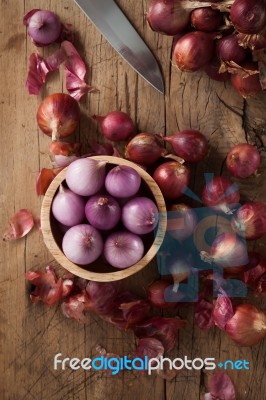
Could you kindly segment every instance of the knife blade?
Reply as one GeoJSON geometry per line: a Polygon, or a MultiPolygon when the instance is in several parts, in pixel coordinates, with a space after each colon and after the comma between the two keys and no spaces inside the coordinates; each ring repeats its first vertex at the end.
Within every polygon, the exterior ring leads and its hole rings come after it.
{"type": "Polygon", "coordinates": [[[126,61],[132,66],[135,71],[139,74],[156,89],[160,92],[164,94],[164,84],[161,72],[157,61],[151,51],[115,2],[114,0],[74,0],[77,4],[112,46],[122,57],[126,61]]]}

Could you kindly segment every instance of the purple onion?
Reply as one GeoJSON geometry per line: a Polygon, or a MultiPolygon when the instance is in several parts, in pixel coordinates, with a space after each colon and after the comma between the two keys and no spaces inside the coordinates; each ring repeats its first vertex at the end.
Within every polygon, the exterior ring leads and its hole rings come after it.
{"type": "Polygon", "coordinates": [[[104,255],[109,264],[116,268],[122,269],[127,268],[138,262],[142,257],[144,253],[144,245],[142,239],[138,236],[130,232],[124,231],[119,231],[111,234],[106,240],[104,246],[104,255]]]}
{"type": "Polygon", "coordinates": [[[141,183],[141,178],[139,174],[136,170],[131,167],[124,165],[118,165],[110,170],[107,175],[105,181],[105,187],[108,192],[113,196],[120,198],[127,198],[135,195],[138,191],[140,187],[141,183]]]}
{"type": "Polygon", "coordinates": [[[136,197],[126,203],[122,210],[122,221],[124,225],[130,232],[138,234],[146,234],[154,230],[158,223],[159,217],[158,209],[154,202],[150,199],[146,197],[136,197]]]}
{"type": "Polygon", "coordinates": [[[84,199],[80,196],[74,193],[70,190],[65,188],[61,185],[58,192],[54,198],[52,205],[52,212],[57,221],[66,226],[73,226],[81,223],[85,217],[85,203],[84,199]]]}
{"type": "Polygon", "coordinates": [[[81,224],[71,227],[65,234],[63,238],[62,244],[62,248],[64,253],[68,259],[74,263],[78,264],[83,265],[89,264],[98,259],[102,253],[103,249],[103,241],[101,236],[97,229],[90,225],[86,224],[81,224]]]}
{"type": "Polygon", "coordinates": [[[62,25],[58,16],[52,12],[47,10],[32,10],[26,14],[23,21],[27,25],[28,29],[28,33],[34,43],[38,46],[47,46],[56,41],[57,41],[61,33],[62,25]]]}
{"type": "Polygon", "coordinates": [[[112,197],[108,195],[95,195],[90,198],[87,202],[85,207],[85,211],[86,217],[90,224],[96,228],[102,230],[108,230],[114,228],[118,223],[120,219],[121,214],[121,210],[119,205],[117,201],[112,197]]]}

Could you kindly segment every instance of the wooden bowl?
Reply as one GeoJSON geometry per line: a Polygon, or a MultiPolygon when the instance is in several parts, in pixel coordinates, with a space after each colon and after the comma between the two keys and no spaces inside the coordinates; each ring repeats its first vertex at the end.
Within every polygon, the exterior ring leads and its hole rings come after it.
{"type": "Polygon", "coordinates": [[[142,183],[141,187],[146,196],[154,200],[158,208],[160,216],[158,225],[155,232],[143,236],[143,240],[145,249],[145,253],[142,259],[137,263],[125,269],[117,269],[107,264],[100,258],[94,262],[85,266],[80,266],[71,262],[64,254],[61,247],[63,234],[60,230],[58,225],[51,212],[51,207],[53,199],[61,183],[65,180],[67,167],[56,176],[50,185],[44,197],[41,210],[41,225],[44,241],[47,247],[58,263],[75,275],[90,280],[104,282],[119,280],[126,278],[145,268],[154,257],[158,251],[163,241],[166,230],[166,209],[163,196],[158,186],[151,176],[147,172],[137,165],[127,160],[121,158],[109,156],[92,156],[91,158],[97,160],[102,160],[107,162],[107,166],[126,165],[132,167],[138,172],[142,179],[142,183]]]}

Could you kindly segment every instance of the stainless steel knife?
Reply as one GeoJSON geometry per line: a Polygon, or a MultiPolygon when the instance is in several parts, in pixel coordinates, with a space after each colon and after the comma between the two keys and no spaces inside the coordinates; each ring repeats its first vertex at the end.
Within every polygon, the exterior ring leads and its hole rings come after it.
{"type": "Polygon", "coordinates": [[[156,89],[160,92],[164,94],[164,84],[161,72],[157,61],[152,53],[118,6],[113,0],[74,0],[77,4],[99,30],[117,52],[148,82],[156,89]]]}

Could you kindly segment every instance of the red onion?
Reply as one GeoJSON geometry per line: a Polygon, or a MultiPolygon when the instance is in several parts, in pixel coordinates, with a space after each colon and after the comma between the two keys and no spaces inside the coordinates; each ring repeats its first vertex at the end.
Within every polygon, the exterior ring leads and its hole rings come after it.
{"type": "Polygon", "coordinates": [[[127,198],[135,195],[138,191],[140,187],[141,183],[141,178],[137,171],[131,167],[124,165],[118,165],[110,170],[107,175],[105,181],[105,187],[108,192],[113,196],[120,198],[127,198]]]}
{"type": "Polygon", "coordinates": [[[259,202],[248,202],[246,203],[238,209],[234,217],[231,222],[232,227],[238,235],[245,237],[248,240],[254,240],[260,238],[266,234],[266,204],[259,202]]]}
{"type": "Polygon", "coordinates": [[[266,337],[266,316],[263,312],[259,310],[254,306],[250,304],[242,304],[238,306],[237,305],[234,316],[228,321],[225,327],[226,332],[233,341],[242,346],[251,346],[255,345],[259,342],[266,337]]]}
{"type": "Polygon", "coordinates": [[[109,113],[105,116],[101,116],[95,115],[93,117],[100,125],[102,133],[106,138],[112,141],[119,141],[126,140],[135,133],[135,127],[133,122],[129,115],[123,112],[119,111],[114,111],[109,113]]]}
{"type": "Polygon", "coordinates": [[[183,194],[189,183],[190,173],[189,169],[185,166],[176,161],[167,162],[160,165],[155,171],[153,175],[153,178],[156,182],[160,188],[164,197],[171,199],[175,199],[179,197],[183,194]]]}
{"type": "Polygon", "coordinates": [[[220,293],[219,293],[213,309],[212,317],[215,324],[217,326],[222,330],[224,330],[227,323],[233,316],[234,312],[232,303],[230,299],[224,291],[223,289],[220,289],[220,293]]]}
{"type": "Polygon", "coordinates": [[[191,130],[184,130],[176,133],[172,135],[163,137],[165,141],[170,143],[174,150],[175,154],[182,158],[186,161],[191,163],[195,163],[203,160],[206,156],[208,152],[208,143],[206,137],[201,133],[199,131],[190,129],[191,130]]]}
{"type": "Polygon", "coordinates": [[[208,388],[210,393],[205,394],[204,400],[222,399],[227,400],[236,400],[236,391],[233,383],[228,375],[224,372],[217,372],[210,376],[208,383],[208,388]]]}
{"type": "Polygon", "coordinates": [[[228,170],[231,175],[237,178],[246,178],[250,176],[256,172],[260,164],[260,155],[256,147],[246,143],[241,143],[234,146],[229,152],[226,159],[226,165],[228,170]]]}
{"type": "Polygon", "coordinates": [[[182,320],[178,318],[165,318],[155,316],[137,325],[134,330],[135,335],[140,338],[155,338],[161,341],[164,347],[166,352],[171,350],[175,347],[177,336],[178,330],[186,324],[186,321],[182,320]]]}
{"type": "Polygon", "coordinates": [[[173,290],[176,294],[178,291],[180,282],[181,282],[187,279],[191,272],[191,262],[188,261],[186,257],[182,256],[177,256],[179,257],[173,257],[169,260],[167,265],[167,269],[171,274],[173,278],[174,283],[173,288],[173,290]]]}
{"type": "Polygon", "coordinates": [[[231,34],[222,38],[217,41],[216,50],[217,48],[217,54],[220,59],[221,60],[225,62],[233,61],[238,64],[240,64],[244,61],[247,56],[248,52],[242,47],[239,45],[237,36],[235,34],[231,34]]]}
{"type": "Polygon", "coordinates": [[[223,23],[223,17],[222,13],[216,10],[214,10],[210,8],[199,8],[192,11],[190,19],[191,19],[191,23],[194,28],[199,31],[208,32],[212,32],[217,30],[223,23]]]}
{"type": "Polygon", "coordinates": [[[128,201],[124,206],[122,210],[122,221],[125,227],[131,232],[137,234],[146,234],[153,231],[158,224],[159,216],[158,209],[155,203],[150,199],[146,197],[137,197],[128,201]]]}
{"type": "Polygon", "coordinates": [[[86,204],[85,209],[86,218],[91,225],[98,229],[103,230],[108,230],[114,228],[118,223],[120,219],[121,214],[121,210],[119,205],[117,201],[112,197],[108,195],[95,195],[90,197],[86,204]]]}
{"type": "Polygon", "coordinates": [[[53,200],[52,207],[52,212],[55,218],[62,224],[66,226],[73,226],[79,224],[84,220],[85,214],[85,203],[84,199],[80,196],[72,192],[71,190],[67,189],[62,185],[60,185],[59,192],[55,196],[53,200]]]}
{"type": "Polygon", "coordinates": [[[212,59],[214,52],[214,35],[207,33],[199,31],[195,31],[186,34],[179,39],[176,43],[173,54],[177,67],[182,71],[192,72],[198,70],[208,63],[212,59]]]}
{"type": "Polygon", "coordinates": [[[57,140],[60,138],[66,137],[72,134],[75,130],[77,128],[80,117],[80,110],[78,102],[69,95],[62,93],[56,93],[46,97],[42,102],[38,109],[37,114],[37,122],[40,129],[47,135],[52,137],[52,140],[57,140]]]}
{"type": "Polygon", "coordinates": [[[209,330],[214,324],[212,317],[213,305],[213,304],[209,302],[202,298],[196,305],[195,310],[195,320],[196,324],[200,329],[205,330],[209,330]]]}
{"type": "Polygon", "coordinates": [[[255,34],[251,35],[247,34],[239,33],[236,35],[238,40],[239,45],[240,45],[245,48],[248,48],[252,50],[257,50],[264,49],[266,46],[266,38],[262,31],[260,34],[255,34]]]}
{"type": "Polygon", "coordinates": [[[231,74],[231,82],[233,86],[237,91],[243,98],[247,98],[253,96],[257,94],[263,90],[260,82],[258,64],[255,62],[250,61],[242,63],[241,67],[246,70],[255,72],[253,74],[249,74],[243,75],[243,71],[241,69],[238,73],[231,74]]]}
{"type": "Polygon", "coordinates": [[[80,195],[85,196],[90,196],[95,194],[104,186],[105,176],[105,171],[106,161],[98,161],[93,159],[87,158],[83,158],[75,161],[70,164],[67,169],[66,177],[66,181],[69,188],[74,192],[80,195]]]}
{"type": "Polygon", "coordinates": [[[74,263],[78,264],[83,265],[89,264],[98,259],[102,253],[103,249],[103,241],[101,236],[99,232],[95,228],[90,225],[86,224],[80,224],[72,227],[66,232],[63,238],[62,244],[62,248],[64,253],[68,259],[74,263]]]}
{"type": "Polygon", "coordinates": [[[59,167],[65,167],[75,160],[80,156],[81,144],[82,143],[67,143],[58,141],[54,141],[50,144],[49,149],[51,154],[53,155],[55,164],[59,167]]]}
{"type": "Polygon", "coordinates": [[[181,203],[179,204],[175,204],[170,207],[167,216],[167,232],[169,235],[177,240],[181,241],[186,239],[192,235],[195,229],[197,222],[197,218],[195,212],[188,205],[181,203]]]}
{"type": "Polygon", "coordinates": [[[235,28],[240,32],[249,34],[258,33],[265,27],[266,23],[266,9],[264,0],[235,0],[231,7],[230,12],[230,18],[235,28]]]}
{"type": "Polygon", "coordinates": [[[144,251],[144,245],[142,239],[138,236],[130,232],[124,231],[119,231],[110,234],[106,240],[104,246],[104,255],[109,264],[116,268],[122,269],[127,268],[135,264],[143,257],[144,251]]]}
{"type": "Polygon", "coordinates": [[[34,9],[29,12],[25,15],[23,20],[24,24],[28,26],[28,33],[32,40],[35,45],[40,47],[49,45],[59,39],[61,33],[62,27],[59,17],[51,11],[45,10],[34,9]]]}
{"type": "Polygon", "coordinates": [[[244,272],[241,277],[245,284],[253,288],[255,287],[257,283],[260,279],[266,272],[266,261],[257,253],[253,253],[252,260],[252,268],[244,272]]]}
{"type": "Polygon", "coordinates": [[[217,265],[221,267],[232,267],[247,264],[248,261],[247,250],[245,242],[232,233],[224,233],[217,236],[212,244],[211,248],[210,253],[203,251],[200,252],[201,259],[206,262],[212,263],[213,262],[217,265]]]}
{"type": "MultiPolygon", "coordinates": [[[[153,306],[160,308],[174,308],[177,306],[178,302],[174,301],[169,301],[171,294],[168,289],[171,287],[172,283],[168,281],[164,280],[157,280],[150,284],[147,289],[147,295],[150,302],[153,306]]],[[[176,293],[172,293],[173,295],[176,293]]]]}
{"type": "Polygon", "coordinates": [[[152,0],[151,2],[146,16],[151,29],[157,32],[164,34],[173,36],[180,32],[184,31],[189,23],[190,17],[190,10],[186,10],[185,8],[182,8],[182,2],[179,0],[152,0]]]}
{"type": "Polygon", "coordinates": [[[221,62],[218,58],[217,55],[213,55],[215,56],[205,65],[204,69],[206,73],[211,79],[223,82],[228,81],[226,80],[230,79],[230,73],[226,71],[224,72],[220,72],[221,62]]]}
{"type": "Polygon", "coordinates": [[[224,177],[214,177],[209,181],[205,185],[203,189],[202,195],[202,199],[204,204],[211,207],[217,211],[221,211],[227,214],[232,214],[232,209],[238,202],[239,204],[240,196],[237,186],[229,179],[224,177]]]}
{"type": "Polygon", "coordinates": [[[156,162],[160,157],[165,155],[167,150],[163,147],[163,143],[162,138],[157,135],[152,134],[148,133],[141,133],[132,138],[131,141],[127,144],[125,152],[125,157],[130,160],[141,165],[150,165],[156,162]]]}

